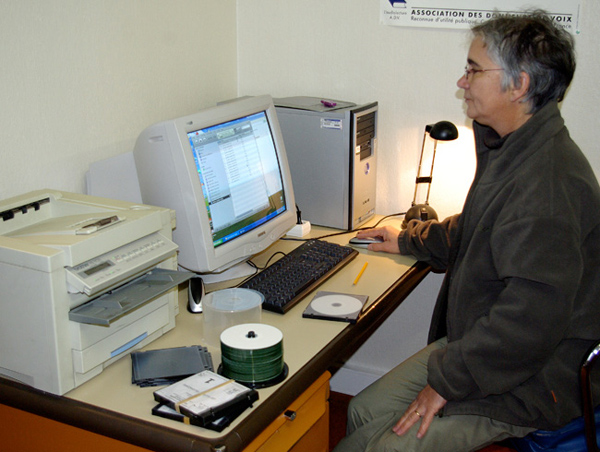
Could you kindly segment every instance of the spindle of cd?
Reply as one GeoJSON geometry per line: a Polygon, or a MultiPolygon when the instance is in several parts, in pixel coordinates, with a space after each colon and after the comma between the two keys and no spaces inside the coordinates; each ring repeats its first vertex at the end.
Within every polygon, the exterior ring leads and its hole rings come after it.
{"type": "Polygon", "coordinates": [[[283,334],[277,328],[267,325],[254,323],[237,325],[224,330],[220,337],[221,347],[221,356],[222,360],[219,373],[252,388],[258,388],[270,386],[279,383],[287,377],[288,369],[283,357],[283,334]]]}

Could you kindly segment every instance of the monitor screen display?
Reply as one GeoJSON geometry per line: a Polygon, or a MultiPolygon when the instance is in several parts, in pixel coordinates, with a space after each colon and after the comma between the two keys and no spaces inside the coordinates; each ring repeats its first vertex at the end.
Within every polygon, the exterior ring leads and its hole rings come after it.
{"type": "Polygon", "coordinates": [[[187,132],[208,216],[213,246],[218,247],[256,228],[287,210],[283,188],[282,173],[266,112],[262,111],[219,124],[194,131],[187,132]]]}
{"type": "Polygon", "coordinates": [[[225,279],[244,272],[254,272],[256,268],[245,262],[265,250],[293,227],[297,220],[291,175],[275,107],[270,96],[256,96],[233,100],[184,116],[156,123],[144,129],[136,141],[134,155],[142,199],[145,204],[167,207],[175,213],[173,238],[179,247],[178,261],[179,267],[202,274],[204,278],[225,279]]]}

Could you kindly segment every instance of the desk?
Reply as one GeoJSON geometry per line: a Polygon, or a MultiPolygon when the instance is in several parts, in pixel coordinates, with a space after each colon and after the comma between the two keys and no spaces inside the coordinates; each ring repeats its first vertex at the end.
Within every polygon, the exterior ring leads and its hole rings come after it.
{"type": "MultiPolygon", "coordinates": [[[[409,257],[360,250],[360,255],[317,289],[330,291],[370,295],[366,310],[356,324],[302,318],[302,313],[313,298],[314,292],[284,315],[263,311],[262,322],[279,328],[283,333],[284,359],[289,368],[289,376],[280,384],[259,390],[259,400],[222,433],[215,432],[151,415],[151,409],[155,404],[152,393],[157,388],[140,388],[131,384],[131,363],[129,358],[123,358],[106,368],[100,375],[62,396],[53,395],[0,377],[0,402],[2,429],[7,432],[21,422],[35,422],[38,416],[11,421],[10,416],[16,412],[9,407],[19,409],[18,413],[30,413],[136,446],[154,451],[238,452],[244,449],[334,364],[350,356],[397,307],[429,272],[429,267],[409,257]],[[370,264],[357,285],[352,283],[366,261],[370,264]]],[[[180,311],[175,329],[148,345],[146,349],[154,349],[203,344],[202,315],[189,314],[186,309],[187,298],[180,296],[180,311]]],[[[297,246],[298,242],[282,240],[253,260],[261,266],[276,251],[288,251],[297,246]]],[[[216,368],[220,362],[220,350],[209,347],[216,368]]],[[[345,245],[351,235],[347,234],[327,239],[345,245]]],[[[318,236],[328,230],[316,228],[311,235],[318,236]]],[[[30,427],[30,435],[36,435],[36,429],[30,427]]]]}

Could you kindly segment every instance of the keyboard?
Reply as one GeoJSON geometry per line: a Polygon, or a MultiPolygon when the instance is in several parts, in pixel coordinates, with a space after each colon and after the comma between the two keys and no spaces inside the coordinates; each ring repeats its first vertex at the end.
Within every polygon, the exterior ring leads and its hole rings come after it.
{"type": "Polygon", "coordinates": [[[354,248],[314,239],[304,243],[276,262],[241,284],[240,287],[256,290],[264,295],[263,309],[284,314],[308,294],[358,255],[354,248]]]}

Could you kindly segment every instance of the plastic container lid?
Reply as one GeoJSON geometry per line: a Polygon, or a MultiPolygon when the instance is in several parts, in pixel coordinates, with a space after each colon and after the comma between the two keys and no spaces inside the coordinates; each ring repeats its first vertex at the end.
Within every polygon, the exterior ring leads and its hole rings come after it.
{"type": "Polygon", "coordinates": [[[241,312],[253,309],[261,305],[264,301],[264,296],[259,292],[254,290],[241,288],[230,288],[209,293],[203,300],[203,306],[206,308],[224,312],[241,312]]]}

